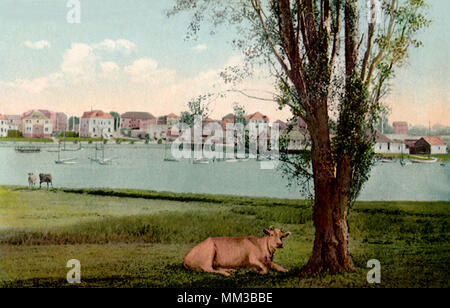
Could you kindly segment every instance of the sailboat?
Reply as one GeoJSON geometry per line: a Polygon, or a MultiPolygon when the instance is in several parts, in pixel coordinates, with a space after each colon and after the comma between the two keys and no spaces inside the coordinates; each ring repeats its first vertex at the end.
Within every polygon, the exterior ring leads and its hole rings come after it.
{"type": "Polygon", "coordinates": [[[75,160],[77,159],[75,158],[61,159],[61,146],[59,142],[58,150],[59,148],[58,155],[58,159],[54,162],[57,164],[67,164],[65,165],[72,164],[76,164],[75,160]]]}
{"type": "Polygon", "coordinates": [[[105,146],[103,145],[100,147],[97,146],[99,145],[96,145],[95,150],[95,157],[90,157],[89,159],[92,161],[97,162],[101,165],[107,165],[112,164],[113,158],[105,158],[105,146]],[[102,151],[102,156],[100,157],[98,157],[98,151],[102,151]]]}

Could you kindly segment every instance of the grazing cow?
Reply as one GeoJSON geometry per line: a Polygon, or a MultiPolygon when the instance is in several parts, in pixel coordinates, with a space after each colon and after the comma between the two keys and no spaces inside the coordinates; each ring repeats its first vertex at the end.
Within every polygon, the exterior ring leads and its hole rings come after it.
{"type": "Polygon", "coordinates": [[[255,236],[237,237],[224,237],[208,238],[193,248],[185,257],[183,261],[183,266],[188,269],[221,274],[229,277],[238,268],[256,268],[260,274],[267,274],[271,268],[278,271],[285,272],[289,271],[272,261],[276,249],[283,247],[282,239],[288,237],[291,233],[276,229],[271,228],[262,230],[267,235],[260,237],[255,236]]]}
{"type": "Polygon", "coordinates": [[[47,183],[47,188],[49,188],[49,185],[50,183],[53,189],[52,178],[51,174],[39,174],[40,182],[40,187],[41,189],[41,184],[43,183],[47,183]]]}
{"type": "Polygon", "coordinates": [[[33,173],[28,173],[28,178],[29,188],[33,187],[32,186],[34,187],[37,181],[37,180],[33,173]]]}

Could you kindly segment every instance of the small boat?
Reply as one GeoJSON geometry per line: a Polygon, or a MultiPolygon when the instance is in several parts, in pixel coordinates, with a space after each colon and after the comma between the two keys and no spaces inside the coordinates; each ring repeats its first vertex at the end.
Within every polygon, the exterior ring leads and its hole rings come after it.
{"type": "Polygon", "coordinates": [[[75,164],[77,163],[73,160],[75,159],[71,159],[67,160],[56,160],[55,162],[56,164],[60,164],[69,165],[75,164]]]}
{"type": "Polygon", "coordinates": [[[431,159],[411,159],[411,162],[414,163],[435,163],[439,160],[437,158],[433,158],[431,159]]]}
{"type": "Polygon", "coordinates": [[[238,160],[237,158],[238,162],[248,162],[249,160],[249,158],[238,158],[238,160]]]}
{"type": "Polygon", "coordinates": [[[61,159],[61,145],[59,142],[58,149],[58,159],[54,162],[57,164],[69,165],[76,164],[75,160],[77,159],[75,158],[73,158],[61,159]]]}
{"type": "Polygon", "coordinates": [[[230,163],[235,163],[239,161],[238,159],[228,159],[226,160],[225,161],[225,162],[230,163]]]}
{"type": "Polygon", "coordinates": [[[23,153],[37,153],[41,152],[41,151],[40,147],[32,146],[16,146],[15,149],[16,152],[23,153]]]}
{"type": "Polygon", "coordinates": [[[205,159],[195,159],[191,162],[194,164],[209,164],[209,160],[205,159]]]}
{"type": "Polygon", "coordinates": [[[101,165],[108,165],[112,164],[112,160],[111,158],[109,159],[100,159],[96,161],[101,165]]]}

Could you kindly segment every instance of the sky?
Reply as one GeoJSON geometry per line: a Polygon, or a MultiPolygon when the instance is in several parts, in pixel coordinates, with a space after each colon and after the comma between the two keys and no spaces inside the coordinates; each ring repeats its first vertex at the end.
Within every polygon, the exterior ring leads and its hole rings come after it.
{"type": "MultiPolygon", "coordinates": [[[[164,12],[173,4],[173,0],[80,0],[81,23],[67,23],[67,14],[72,8],[67,6],[69,0],[1,0],[0,5],[0,109],[0,114],[19,114],[31,109],[49,109],[79,116],[85,111],[97,109],[122,113],[128,111],[147,111],[156,116],[185,111],[189,100],[206,93],[227,93],[226,97],[212,99],[210,105],[211,117],[218,119],[232,111],[234,102],[244,105],[248,113],[259,111],[269,116],[272,121],[289,118],[288,110],[279,111],[275,102],[252,100],[236,92],[230,92],[230,87],[223,84],[219,74],[226,66],[242,63],[241,55],[229,44],[234,35],[225,29],[220,29],[216,35],[210,35],[207,28],[202,31],[196,41],[186,41],[185,37],[189,16],[185,13],[168,18],[164,12]]],[[[434,23],[420,36],[424,43],[424,47],[412,51],[409,63],[398,72],[391,91],[386,100],[391,109],[390,122],[399,120],[425,125],[438,123],[450,126],[449,76],[449,55],[450,44],[448,40],[450,1],[442,0],[427,0],[431,5],[429,14],[434,23]]],[[[263,77],[244,81],[238,88],[248,90],[250,94],[267,97],[267,92],[273,85],[263,77]]]]}

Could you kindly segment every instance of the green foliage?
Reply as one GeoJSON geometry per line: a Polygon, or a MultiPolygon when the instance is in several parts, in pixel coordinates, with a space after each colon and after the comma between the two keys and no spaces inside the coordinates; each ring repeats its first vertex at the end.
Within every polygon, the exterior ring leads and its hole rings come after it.
{"type": "Polygon", "coordinates": [[[208,94],[206,95],[201,95],[196,98],[189,101],[188,104],[189,111],[181,112],[180,122],[192,128],[195,124],[196,116],[203,120],[207,118],[210,112],[209,108],[209,104],[204,102],[211,98],[212,94],[208,94]]]}
{"type": "Polygon", "coordinates": [[[24,136],[22,134],[21,131],[17,130],[8,130],[8,134],[7,137],[12,138],[20,138],[24,136]]]}
{"type": "Polygon", "coordinates": [[[77,117],[71,116],[73,117],[70,117],[68,121],[68,125],[69,131],[70,131],[74,130],[74,126],[80,124],[80,119],[81,118],[77,117]]]}

